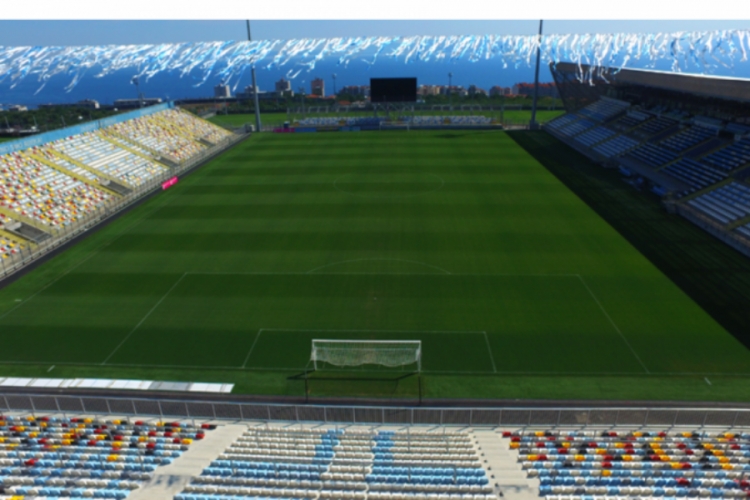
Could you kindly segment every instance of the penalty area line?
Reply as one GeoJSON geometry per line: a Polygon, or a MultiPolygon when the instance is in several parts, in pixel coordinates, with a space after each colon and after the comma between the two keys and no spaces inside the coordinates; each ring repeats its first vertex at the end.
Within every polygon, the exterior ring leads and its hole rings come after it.
{"type": "Polygon", "coordinates": [[[101,365],[105,365],[112,357],[132,335],[146,320],[159,306],[187,275],[189,273],[184,272],[161,298],[144,316],[117,346],[101,364],[101,365]]]}
{"type": "Polygon", "coordinates": [[[482,332],[484,336],[488,350],[494,373],[497,373],[497,370],[490,344],[486,331],[485,331],[483,332],[482,332]]]}
{"type": "Polygon", "coordinates": [[[576,274],[577,277],[593,299],[606,318],[612,326],[647,374],[651,373],[646,366],[630,343],[603,306],[597,297],[580,274],[576,274]]]}
{"type": "Polygon", "coordinates": [[[260,328],[262,329],[259,329],[255,339],[243,363],[241,367],[241,368],[245,369],[248,362],[256,344],[262,333],[264,329],[260,328]]]}

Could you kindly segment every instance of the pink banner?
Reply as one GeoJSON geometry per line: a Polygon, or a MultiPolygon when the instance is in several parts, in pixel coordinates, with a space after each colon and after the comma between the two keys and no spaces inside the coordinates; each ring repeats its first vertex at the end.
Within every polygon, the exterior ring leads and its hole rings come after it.
{"type": "Polygon", "coordinates": [[[177,178],[176,176],[171,178],[163,183],[162,184],[162,189],[165,190],[174,185],[178,182],[178,176],[177,178]]]}

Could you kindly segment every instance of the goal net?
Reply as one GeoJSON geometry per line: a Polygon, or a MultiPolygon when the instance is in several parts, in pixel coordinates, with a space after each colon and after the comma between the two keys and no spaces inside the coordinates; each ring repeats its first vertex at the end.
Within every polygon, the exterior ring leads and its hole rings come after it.
{"type": "Polygon", "coordinates": [[[417,340],[391,341],[330,340],[326,339],[312,339],[311,361],[317,371],[321,363],[325,363],[339,367],[352,367],[364,365],[380,365],[388,367],[398,367],[416,364],[418,372],[421,372],[421,341],[417,340]]]}

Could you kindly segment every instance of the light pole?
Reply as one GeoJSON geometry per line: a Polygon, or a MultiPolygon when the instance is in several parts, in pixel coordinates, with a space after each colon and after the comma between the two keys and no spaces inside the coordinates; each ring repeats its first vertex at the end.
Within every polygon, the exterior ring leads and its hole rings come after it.
{"type": "MultiPolygon", "coordinates": [[[[251,73],[253,90],[254,100],[255,113],[256,125],[256,131],[258,134],[261,130],[261,123],[259,105],[258,86],[257,88],[256,79],[255,67],[254,63],[251,67],[251,73]]],[[[247,28],[248,42],[252,41],[251,40],[250,21],[247,19],[246,24],[247,28]]]]}
{"type": "Polygon", "coordinates": [[[139,103],[139,107],[143,109],[143,96],[140,91],[139,83],[139,79],[137,75],[133,77],[132,82],[136,87],[138,96],[139,103]]]}
{"type": "Polygon", "coordinates": [[[452,91],[451,87],[452,83],[452,72],[449,72],[448,75],[449,79],[449,83],[447,91],[449,98],[449,110],[452,111],[452,91]]]}
{"type": "Polygon", "coordinates": [[[304,86],[300,86],[299,88],[301,104],[302,112],[303,117],[305,117],[305,105],[304,101],[305,91],[304,86]]]}
{"type": "Polygon", "coordinates": [[[337,75],[334,73],[333,75],[332,73],[333,85],[333,96],[334,94],[333,107],[328,108],[330,113],[331,108],[332,109],[336,109],[335,107],[337,104],[336,98],[337,94],[336,83],[336,79],[337,75]]]}
{"type": "Polygon", "coordinates": [[[533,130],[537,129],[538,125],[536,122],[536,115],[538,95],[539,83],[540,58],[542,35],[543,21],[541,19],[539,25],[538,43],[536,57],[536,64],[534,85],[534,89],[532,109],[531,119],[528,127],[533,130]]]}

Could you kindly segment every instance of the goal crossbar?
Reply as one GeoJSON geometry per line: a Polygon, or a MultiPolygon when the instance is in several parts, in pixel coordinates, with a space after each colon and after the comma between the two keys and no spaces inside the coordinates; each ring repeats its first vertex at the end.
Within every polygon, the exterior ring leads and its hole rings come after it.
{"type": "Polygon", "coordinates": [[[420,340],[356,340],[312,339],[310,360],[317,371],[319,362],[324,362],[336,366],[356,366],[371,364],[393,367],[417,364],[417,372],[421,372],[421,360],[422,348],[420,340]]]}

